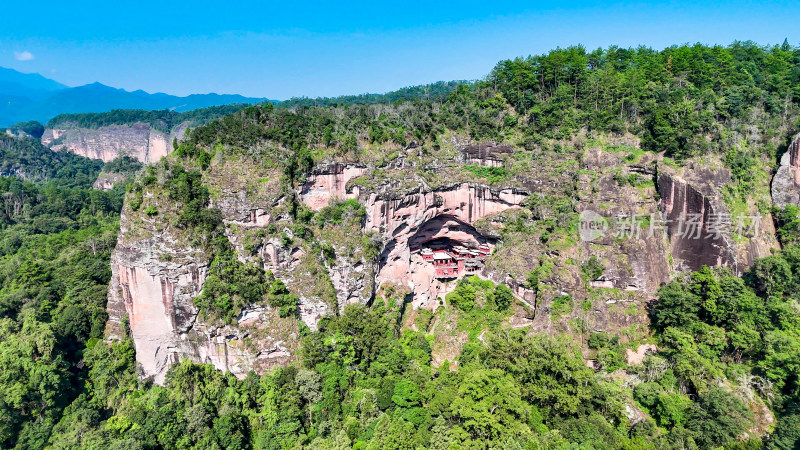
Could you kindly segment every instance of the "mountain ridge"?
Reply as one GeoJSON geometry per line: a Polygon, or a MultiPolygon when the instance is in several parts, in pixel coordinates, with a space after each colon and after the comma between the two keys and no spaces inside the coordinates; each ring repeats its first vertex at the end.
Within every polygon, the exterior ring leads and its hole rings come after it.
{"type": "Polygon", "coordinates": [[[159,92],[149,93],[140,89],[132,91],[105,85],[99,82],[90,83],[85,85],[70,87],[36,73],[27,74],[8,68],[0,67],[0,126],[8,126],[20,122],[34,120],[44,123],[57,115],[72,113],[99,113],[119,109],[171,110],[179,112],[219,105],[238,103],[258,103],[269,99],[264,98],[248,97],[236,94],[223,94],[213,93],[178,96],[159,92]]]}

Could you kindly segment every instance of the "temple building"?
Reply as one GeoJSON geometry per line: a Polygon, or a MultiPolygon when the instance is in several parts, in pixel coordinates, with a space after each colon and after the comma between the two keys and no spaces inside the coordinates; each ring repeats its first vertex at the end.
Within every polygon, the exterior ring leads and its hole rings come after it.
{"type": "Polygon", "coordinates": [[[413,249],[414,252],[419,251],[424,261],[428,261],[432,263],[435,268],[435,277],[438,279],[449,279],[456,278],[463,275],[478,272],[483,266],[483,262],[488,255],[491,254],[491,248],[486,244],[482,244],[476,249],[469,249],[463,246],[457,246],[450,248],[442,248],[434,249],[426,247],[421,249],[413,249]]]}

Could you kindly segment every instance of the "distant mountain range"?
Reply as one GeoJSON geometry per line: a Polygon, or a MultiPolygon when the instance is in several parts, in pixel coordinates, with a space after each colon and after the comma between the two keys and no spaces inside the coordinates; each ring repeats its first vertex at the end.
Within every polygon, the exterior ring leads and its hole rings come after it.
{"type": "Polygon", "coordinates": [[[267,99],[246,97],[240,95],[194,94],[184,97],[175,96],[162,93],[151,94],[141,90],[128,91],[111,87],[98,83],[75,87],[69,87],[38,74],[25,74],[12,69],[0,67],[0,127],[5,127],[22,121],[36,120],[42,123],[59,114],[70,113],[103,112],[115,109],[170,110],[181,112],[212,106],[239,103],[257,103],[267,99]]]}

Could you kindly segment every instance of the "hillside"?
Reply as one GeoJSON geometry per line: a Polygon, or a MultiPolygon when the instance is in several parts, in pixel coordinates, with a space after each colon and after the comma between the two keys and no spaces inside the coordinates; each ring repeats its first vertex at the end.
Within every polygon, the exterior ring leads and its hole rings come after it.
{"type": "MultiPolygon", "coordinates": [[[[705,448],[793,448],[800,444],[800,87],[800,48],[736,42],[728,47],[676,46],[664,50],[609,48],[589,52],[579,46],[498,63],[484,81],[457,84],[439,99],[330,100],[330,106],[264,104],[246,107],[187,131],[175,149],[142,168],[118,203],[119,185],[108,192],[27,182],[23,206],[15,189],[3,197],[14,233],[3,234],[0,307],[0,446],[26,448],[705,448]]],[[[171,130],[184,120],[165,113],[117,112],[122,123],[133,117],[149,130],[171,130]]],[[[112,115],[73,116],[73,125],[92,131],[120,125],[112,115]]],[[[107,172],[135,170],[131,159],[105,165],[107,172]]],[[[49,130],[70,128],[69,117],[48,123],[49,130]]]]}
{"type": "Polygon", "coordinates": [[[29,181],[36,181],[40,182],[56,180],[66,185],[79,185],[93,182],[103,165],[101,161],[91,160],[67,152],[55,152],[42,145],[38,140],[26,138],[16,138],[0,133],[0,176],[8,177],[13,176],[29,181]]]}

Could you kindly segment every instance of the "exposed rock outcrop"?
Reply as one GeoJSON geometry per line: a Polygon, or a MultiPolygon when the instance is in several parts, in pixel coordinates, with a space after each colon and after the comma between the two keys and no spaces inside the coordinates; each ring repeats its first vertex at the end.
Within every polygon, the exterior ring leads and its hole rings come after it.
{"type": "Polygon", "coordinates": [[[98,177],[93,184],[93,189],[104,190],[109,190],[113,189],[114,185],[125,180],[126,179],[126,175],[122,173],[116,173],[106,172],[102,171],[98,176],[98,177]]]}
{"type": "MultiPolygon", "coordinates": [[[[108,307],[109,315],[108,334],[111,339],[122,337],[125,316],[136,347],[136,357],[143,375],[161,383],[167,370],[174,362],[184,359],[207,363],[242,377],[252,369],[259,373],[275,365],[285,365],[294,359],[299,342],[297,318],[280,318],[275,310],[265,305],[251,305],[243,311],[235,325],[223,326],[200,316],[193,300],[202,292],[210,263],[209,256],[192,237],[192,230],[175,228],[176,206],[163,189],[154,185],[144,193],[143,204],[153,206],[158,212],[152,216],[143,212],[144,206],[133,212],[128,203],[122,213],[118,243],[113,255],[108,307]]],[[[324,228],[316,238],[319,242],[329,244],[336,258],[325,263],[302,241],[286,243],[296,238],[291,227],[277,228],[275,224],[287,223],[286,197],[279,183],[279,173],[267,172],[250,162],[212,164],[203,176],[203,182],[214,191],[209,206],[220,211],[224,224],[224,232],[241,261],[260,264],[284,282],[299,299],[299,317],[313,330],[322,317],[350,303],[366,303],[373,297],[376,263],[365,251],[365,242],[360,223],[344,222],[324,228]]],[[[329,198],[337,197],[344,190],[344,182],[332,181],[329,198]]]]}
{"type": "Polygon", "coordinates": [[[356,193],[348,192],[346,188],[349,181],[366,173],[368,169],[366,167],[352,164],[331,164],[322,167],[309,175],[307,182],[302,185],[300,195],[303,202],[313,210],[318,210],[328,205],[332,198],[341,200],[358,197],[356,193]]]}
{"type": "Polygon", "coordinates": [[[726,207],[709,196],[705,195],[696,187],[681,178],[668,174],[661,174],[658,179],[659,192],[662,196],[660,205],[666,221],[665,225],[670,239],[672,256],[685,264],[688,269],[697,270],[704,265],[711,266],[715,265],[736,267],[737,259],[732,246],[733,242],[729,235],[721,233],[712,233],[716,221],[723,221],[728,212],[726,207]]]}
{"type": "Polygon", "coordinates": [[[88,128],[71,127],[54,129],[47,128],[42,137],[42,143],[55,151],[68,151],[82,156],[107,162],[123,155],[127,155],[140,161],[146,163],[154,162],[171,152],[173,139],[181,140],[187,128],[187,123],[181,124],[168,133],[163,132],[153,129],[149,124],[141,123],[137,123],[130,125],[111,125],[100,127],[96,129],[88,128]]]}
{"type": "MultiPolygon", "coordinates": [[[[646,303],[679,270],[699,269],[703,265],[726,265],[741,273],[756,257],[767,255],[774,242],[755,236],[740,239],[713,233],[714,221],[728,212],[719,189],[731,180],[727,171],[689,168],[685,172],[659,167],[659,154],[640,155],[591,149],[574,161],[537,160],[509,162],[510,145],[478,144],[450,149],[446,161],[403,156],[377,168],[361,163],[321,165],[293,192],[280,171],[236,154],[215,158],[201,176],[211,195],[211,206],[222,213],[225,234],[240,261],[262,265],[299,297],[299,319],[315,330],[320,319],[353,303],[368,304],[381,286],[391,286],[411,294],[411,308],[436,310],[445,294],[456,286],[452,279],[437,278],[435,268],[416,251],[427,246],[479,248],[484,245],[495,252],[482,260],[479,276],[508,285],[525,304],[510,322],[537,332],[565,331],[577,314],[587,330],[602,331],[647,326],[646,303]],[[574,227],[579,214],[593,210],[614,225],[597,239],[580,240],[574,227]],[[625,219],[653,218],[660,212],[665,216],[651,237],[645,225],[637,235],[626,236],[616,227],[625,219]],[[462,164],[505,167],[509,176],[491,184],[462,164]],[[297,200],[316,212],[337,199],[357,198],[362,208],[344,204],[313,217],[297,200]],[[603,273],[587,280],[582,267],[592,256],[599,262],[603,273]],[[544,266],[535,294],[525,280],[532,270],[544,266]],[[554,314],[556,297],[571,304],[573,316],[554,314]],[[681,229],[690,218],[698,221],[694,234],[681,229]]],[[[109,334],[118,338],[127,314],[143,375],[160,382],[171,363],[183,359],[206,362],[240,376],[295,359],[298,336],[297,318],[280,319],[275,310],[260,304],[247,307],[233,326],[218,326],[202,321],[193,299],[202,292],[210,257],[172,225],[177,214],[167,195],[155,184],[149,195],[162,196],[155,216],[133,211],[127,205],[122,216],[119,243],[111,261],[113,274],[109,296],[109,334]]],[[[765,235],[770,235],[771,220],[767,216],[758,223],[765,235]]],[[[455,314],[434,327],[456,326],[455,314]]]]}
{"type": "Polygon", "coordinates": [[[797,136],[791,143],[781,159],[779,168],[773,179],[771,188],[773,203],[779,207],[784,207],[788,205],[795,205],[800,206],[800,136],[797,136]]]}
{"type": "Polygon", "coordinates": [[[461,150],[463,161],[467,164],[474,164],[483,166],[498,167],[502,166],[505,157],[512,154],[514,150],[510,144],[497,144],[493,142],[484,142],[480,143],[475,143],[467,145],[461,150]]]}
{"type": "Polygon", "coordinates": [[[113,339],[122,337],[125,316],[136,348],[136,357],[143,377],[153,377],[156,383],[163,382],[167,369],[182,358],[212,364],[219,369],[230,371],[238,376],[243,376],[251,370],[262,371],[277,364],[284,365],[293,358],[297,342],[297,329],[290,319],[280,319],[275,311],[265,307],[244,310],[239,318],[237,326],[215,326],[201,321],[193,301],[201,291],[208,269],[207,254],[183,240],[180,232],[156,219],[146,221],[127,207],[122,214],[119,241],[111,260],[112,272],[107,309],[109,313],[108,336],[113,339]]]}

